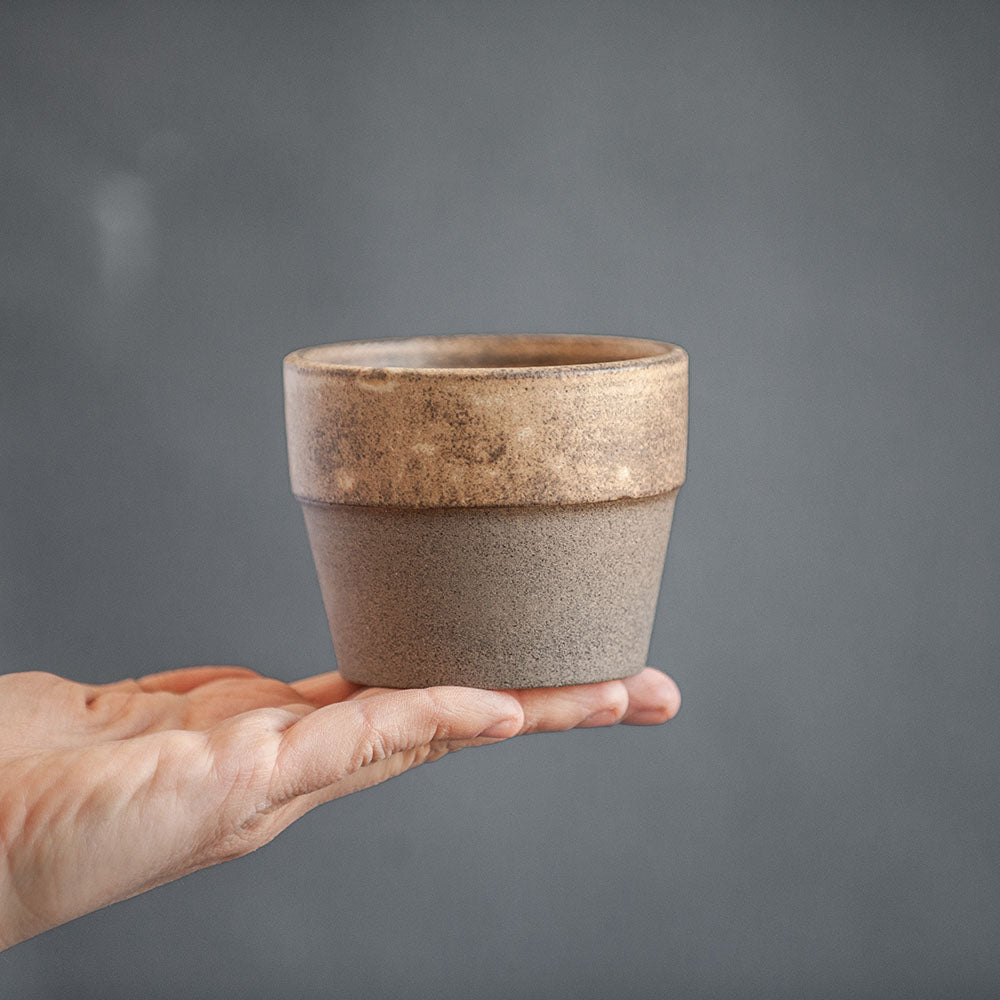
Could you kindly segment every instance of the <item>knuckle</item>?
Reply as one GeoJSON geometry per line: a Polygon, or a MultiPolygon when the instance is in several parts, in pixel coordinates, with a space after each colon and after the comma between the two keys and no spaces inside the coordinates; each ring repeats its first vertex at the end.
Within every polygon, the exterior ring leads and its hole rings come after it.
{"type": "Polygon", "coordinates": [[[358,702],[356,710],[358,727],[357,750],[354,769],[358,770],[371,764],[385,759],[391,754],[391,744],[383,730],[374,717],[370,703],[358,702]]]}

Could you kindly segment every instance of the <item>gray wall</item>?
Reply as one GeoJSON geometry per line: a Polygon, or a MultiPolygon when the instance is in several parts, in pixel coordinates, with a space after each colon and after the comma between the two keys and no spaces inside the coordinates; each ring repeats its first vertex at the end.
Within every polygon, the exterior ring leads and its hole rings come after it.
{"type": "Polygon", "coordinates": [[[610,730],[531,738],[449,759],[313,813],[265,850],[59,928],[0,957],[0,994],[16,998],[251,997],[994,997],[1000,988],[997,760],[1000,569],[998,93],[997,6],[984,4],[667,3],[5,4],[0,17],[3,171],[0,216],[0,670],[41,667],[83,680],[103,680],[197,662],[241,663],[288,679],[331,667],[331,648],[299,513],[287,490],[279,361],[290,348],[337,339],[470,330],[588,330],[675,339],[692,357],[691,468],[677,511],[651,659],[674,674],[686,697],[681,717],[660,731],[610,730]]]}

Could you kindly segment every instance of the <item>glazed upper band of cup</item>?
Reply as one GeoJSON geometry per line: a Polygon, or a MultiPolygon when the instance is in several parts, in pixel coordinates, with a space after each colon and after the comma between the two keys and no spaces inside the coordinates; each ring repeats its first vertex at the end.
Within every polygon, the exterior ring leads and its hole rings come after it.
{"type": "Polygon", "coordinates": [[[493,506],[584,503],[659,495],[681,486],[686,466],[688,356],[682,348],[655,340],[575,334],[462,335],[341,343],[301,349],[284,359],[286,420],[292,489],[299,498],[316,502],[405,507],[493,506]]]}

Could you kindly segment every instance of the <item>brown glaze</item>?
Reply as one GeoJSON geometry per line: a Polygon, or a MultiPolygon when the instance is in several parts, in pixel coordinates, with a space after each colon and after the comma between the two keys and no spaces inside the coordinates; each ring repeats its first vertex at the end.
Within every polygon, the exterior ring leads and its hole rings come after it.
{"type": "Polygon", "coordinates": [[[449,684],[494,688],[518,688],[595,682],[632,675],[645,665],[676,493],[653,498],[569,506],[409,509],[303,503],[303,508],[340,671],[351,681],[378,686],[409,687],[449,684]]]}
{"type": "Polygon", "coordinates": [[[683,483],[686,463],[687,355],[681,348],[658,341],[581,335],[463,335],[327,345],[293,352],[285,360],[286,414],[292,489],[302,499],[335,503],[408,507],[436,507],[581,503],[657,495],[674,490],[683,483]]]}

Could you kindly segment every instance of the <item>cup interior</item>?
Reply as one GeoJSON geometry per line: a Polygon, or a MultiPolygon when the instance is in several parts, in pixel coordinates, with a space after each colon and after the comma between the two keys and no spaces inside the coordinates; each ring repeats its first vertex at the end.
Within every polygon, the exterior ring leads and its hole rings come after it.
{"type": "Polygon", "coordinates": [[[309,365],[378,368],[426,369],[490,369],[592,365],[603,366],[657,359],[678,349],[667,343],[646,339],[578,334],[468,334],[375,341],[342,342],[295,351],[294,358],[309,365]]]}

